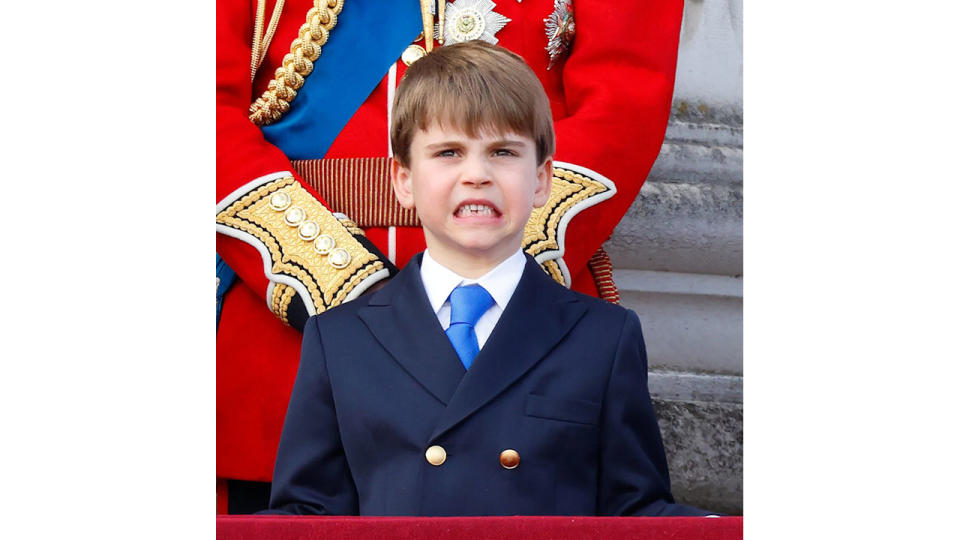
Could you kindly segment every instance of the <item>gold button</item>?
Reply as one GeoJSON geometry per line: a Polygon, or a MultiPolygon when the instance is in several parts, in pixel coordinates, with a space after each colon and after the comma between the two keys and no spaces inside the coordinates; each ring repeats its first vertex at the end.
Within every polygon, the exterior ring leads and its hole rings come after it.
{"type": "Polygon", "coordinates": [[[350,263],[351,257],[348,251],[343,248],[335,248],[328,254],[328,261],[330,265],[337,269],[342,269],[347,267],[350,263]]]}
{"type": "Polygon", "coordinates": [[[519,453],[515,450],[511,449],[507,449],[502,451],[499,458],[500,460],[500,464],[506,469],[514,469],[519,465],[520,459],[519,453]]]}
{"type": "Polygon", "coordinates": [[[291,204],[291,198],[289,194],[282,191],[278,191],[271,196],[269,200],[269,206],[276,211],[282,211],[287,209],[291,204]]]}
{"type": "Polygon", "coordinates": [[[298,228],[298,236],[303,240],[308,242],[314,240],[319,235],[321,230],[319,224],[311,220],[301,222],[298,228]]]}
{"type": "Polygon", "coordinates": [[[306,213],[302,208],[295,206],[288,208],[284,214],[284,221],[289,225],[295,227],[299,226],[306,218],[306,213]]]}
{"type": "Polygon", "coordinates": [[[321,234],[316,239],[314,243],[314,248],[320,255],[326,255],[330,253],[330,251],[336,247],[336,243],[334,238],[327,234],[321,234]]]}
{"type": "Polygon", "coordinates": [[[443,447],[436,445],[430,447],[426,450],[425,457],[429,463],[435,466],[440,466],[445,462],[446,458],[446,453],[443,447]]]}
{"type": "Polygon", "coordinates": [[[409,66],[426,55],[426,50],[422,47],[415,44],[411,44],[402,52],[401,59],[405,65],[409,66]]]}

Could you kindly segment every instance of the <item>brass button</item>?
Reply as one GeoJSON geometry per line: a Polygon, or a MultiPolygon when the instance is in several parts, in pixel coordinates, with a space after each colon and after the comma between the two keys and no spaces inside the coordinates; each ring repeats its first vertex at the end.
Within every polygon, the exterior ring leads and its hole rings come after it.
{"type": "Polygon", "coordinates": [[[428,448],[425,453],[426,460],[431,464],[435,466],[440,466],[446,461],[446,453],[444,448],[437,445],[435,445],[428,448]]]}
{"type": "Polygon", "coordinates": [[[284,214],[284,222],[293,227],[298,227],[306,218],[306,213],[302,208],[295,206],[291,206],[284,214]]]}
{"type": "Polygon", "coordinates": [[[277,191],[269,198],[269,206],[276,211],[282,211],[287,209],[291,205],[292,201],[290,196],[288,193],[281,191],[277,191]]]}
{"type": "Polygon", "coordinates": [[[401,59],[405,65],[409,66],[426,55],[426,50],[422,47],[413,43],[405,49],[401,56],[401,59]]]}
{"type": "Polygon", "coordinates": [[[328,261],[330,265],[337,269],[342,269],[348,266],[351,260],[351,256],[347,250],[343,248],[333,248],[328,255],[328,261]]]}
{"type": "Polygon", "coordinates": [[[312,241],[319,236],[321,230],[319,224],[313,220],[302,221],[298,228],[298,236],[305,241],[312,241]]]}
{"type": "Polygon", "coordinates": [[[501,466],[502,466],[506,469],[514,469],[519,465],[520,459],[519,453],[515,450],[511,449],[507,449],[502,451],[499,457],[501,466]]]}
{"type": "Polygon", "coordinates": [[[337,246],[334,238],[327,234],[321,234],[316,239],[314,243],[314,248],[320,255],[326,255],[337,246]]]}

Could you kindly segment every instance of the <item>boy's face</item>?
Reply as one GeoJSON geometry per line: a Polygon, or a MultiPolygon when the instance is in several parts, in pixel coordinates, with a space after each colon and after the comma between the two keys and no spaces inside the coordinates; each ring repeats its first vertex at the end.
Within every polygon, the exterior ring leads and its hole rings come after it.
{"type": "Polygon", "coordinates": [[[537,164],[535,144],[531,138],[510,133],[502,134],[481,133],[472,138],[452,127],[441,128],[434,124],[426,130],[418,130],[412,139],[408,168],[392,162],[391,173],[395,192],[402,206],[416,209],[422,224],[428,248],[437,260],[468,260],[478,263],[498,263],[520,248],[524,229],[533,207],[542,207],[549,198],[552,174],[552,160],[548,158],[542,165],[537,164]]]}

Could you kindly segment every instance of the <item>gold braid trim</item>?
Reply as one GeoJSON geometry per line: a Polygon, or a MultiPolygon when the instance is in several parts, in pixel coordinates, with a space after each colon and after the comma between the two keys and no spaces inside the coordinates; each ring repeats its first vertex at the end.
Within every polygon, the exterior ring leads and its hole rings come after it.
{"type": "Polygon", "coordinates": [[[276,70],[274,80],[270,81],[268,88],[250,107],[249,119],[258,126],[270,124],[278,120],[290,107],[290,103],[304,83],[304,78],[313,71],[313,63],[321,55],[321,47],[327,42],[330,30],[337,24],[337,17],[343,8],[344,0],[314,0],[314,7],[308,10],[306,22],[300,28],[298,37],[291,43],[291,52],[284,56],[281,67],[276,70]]]}
{"type": "Polygon", "coordinates": [[[523,249],[534,257],[546,251],[561,249],[557,238],[560,220],[572,207],[598,194],[608,191],[608,187],[602,183],[572,171],[554,167],[551,191],[547,204],[539,208],[534,208],[524,230],[523,249]]]}
{"type": "MultiPolygon", "coordinates": [[[[284,177],[263,185],[240,198],[217,215],[217,223],[248,233],[261,242],[270,254],[270,266],[272,274],[289,276],[296,279],[307,288],[317,314],[342,303],[350,292],[367,277],[384,268],[384,263],[355,239],[353,235],[318,201],[292,177],[284,177]],[[345,249],[350,255],[348,264],[341,268],[334,267],[328,257],[317,252],[310,241],[304,241],[298,235],[298,229],[284,222],[284,212],[275,210],[269,204],[271,195],[280,190],[290,196],[291,206],[303,209],[307,218],[319,224],[322,233],[333,237],[337,248],[345,249]]],[[[280,306],[280,301],[272,297],[271,306],[276,302],[280,306]]]]}
{"type": "Polygon", "coordinates": [[[289,326],[289,321],[287,315],[289,306],[296,293],[295,289],[287,285],[280,283],[275,283],[271,300],[271,309],[274,313],[285,325],[289,326]]]}
{"type": "Polygon", "coordinates": [[[337,218],[340,222],[349,232],[355,236],[365,236],[365,232],[354,221],[348,217],[344,217],[338,216],[337,218]]]}
{"type": "MultiPolygon", "coordinates": [[[[610,189],[605,184],[570,170],[554,167],[550,194],[547,204],[539,208],[534,208],[524,230],[522,245],[524,251],[535,257],[545,252],[560,250],[558,235],[560,222],[564,215],[576,205],[610,189]]],[[[557,263],[550,260],[541,263],[546,272],[563,285],[564,279],[557,263]]]]}
{"type": "Polygon", "coordinates": [[[251,60],[251,82],[255,79],[256,74],[265,57],[274,36],[284,4],[284,0],[276,0],[276,2],[265,35],[263,29],[265,6],[265,0],[258,0],[255,21],[251,60]]]}
{"type": "Polygon", "coordinates": [[[564,279],[562,273],[558,264],[555,260],[551,259],[541,263],[541,267],[544,271],[548,275],[560,284],[564,284],[564,279]]]}

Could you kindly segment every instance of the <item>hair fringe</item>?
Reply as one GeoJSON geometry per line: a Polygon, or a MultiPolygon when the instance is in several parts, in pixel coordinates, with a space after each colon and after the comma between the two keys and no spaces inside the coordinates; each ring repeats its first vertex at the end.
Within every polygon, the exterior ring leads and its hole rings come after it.
{"type": "Polygon", "coordinates": [[[426,130],[435,122],[442,127],[452,127],[473,138],[482,132],[499,134],[509,132],[530,137],[535,142],[538,163],[542,163],[554,153],[555,146],[552,116],[547,96],[537,77],[521,57],[503,48],[480,41],[471,41],[439,48],[419,60],[406,71],[394,98],[391,138],[395,159],[408,165],[410,148],[416,129],[426,130]]]}

